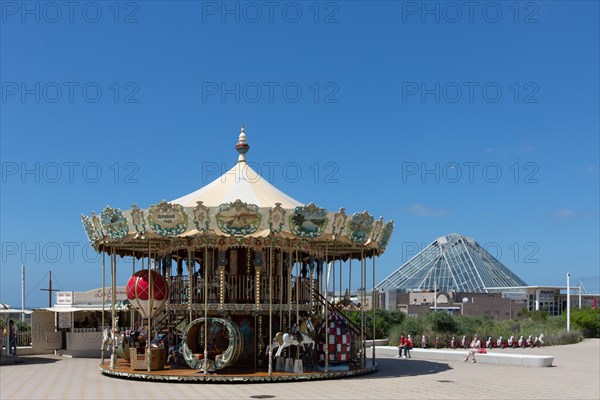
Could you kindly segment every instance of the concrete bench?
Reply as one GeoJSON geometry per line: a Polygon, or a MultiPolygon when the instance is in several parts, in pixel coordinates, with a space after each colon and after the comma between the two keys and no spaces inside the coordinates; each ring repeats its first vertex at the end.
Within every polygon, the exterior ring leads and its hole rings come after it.
{"type": "MultiPolygon", "coordinates": [[[[510,365],[532,367],[548,367],[552,366],[554,357],[545,355],[517,354],[509,354],[498,352],[489,351],[485,354],[476,353],[475,357],[477,362],[483,364],[510,365]]],[[[468,356],[468,351],[462,350],[434,349],[427,349],[413,348],[410,352],[412,359],[423,360],[461,361],[468,356]]]]}

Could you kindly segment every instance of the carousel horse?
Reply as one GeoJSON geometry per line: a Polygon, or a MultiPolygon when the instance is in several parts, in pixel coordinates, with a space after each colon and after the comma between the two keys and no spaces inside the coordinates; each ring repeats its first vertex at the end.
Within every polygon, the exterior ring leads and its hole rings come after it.
{"type": "Polygon", "coordinates": [[[301,320],[299,329],[294,325],[291,333],[278,332],[272,340],[272,344],[266,347],[265,355],[270,351],[268,350],[278,348],[275,357],[280,357],[283,350],[290,346],[297,346],[302,345],[305,350],[307,345],[314,349],[315,342],[308,333],[309,330],[314,332],[314,327],[310,319],[305,320],[301,320]]]}
{"type": "Polygon", "coordinates": [[[539,347],[544,344],[544,339],[543,341],[544,335],[545,334],[541,333],[538,338],[537,345],[539,347]]]}
{"type": "Polygon", "coordinates": [[[515,342],[514,337],[515,336],[511,335],[508,340],[508,346],[514,349],[515,347],[515,342]]]}
{"type": "Polygon", "coordinates": [[[117,342],[118,322],[119,317],[117,317],[113,322],[112,328],[107,328],[103,330],[103,339],[101,347],[102,350],[106,346],[107,352],[109,349],[111,344],[115,343],[115,346],[117,342]]]}
{"type": "Polygon", "coordinates": [[[500,336],[497,340],[497,348],[502,348],[502,350],[505,346],[504,345],[504,341],[503,336],[500,336]]]}

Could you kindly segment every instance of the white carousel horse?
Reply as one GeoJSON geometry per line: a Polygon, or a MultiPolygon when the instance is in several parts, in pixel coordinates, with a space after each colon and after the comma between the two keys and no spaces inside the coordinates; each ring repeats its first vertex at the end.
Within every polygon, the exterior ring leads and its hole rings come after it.
{"type": "Polygon", "coordinates": [[[508,346],[514,348],[515,346],[514,336],[512,335],[511,335],[508,340],[508,346]]]}
{"type": "Polygon", "coordinates": [[[302,345],[305,350],[307,345],[314,349],[315,341],[308,334],[307,330],[314,331],[314,328],[309,318],[300,323],[300,329],[294,328],[294,333],[290,333],[278,332],[272,340],[272,344],[266,347],[265,355],[270,351],[268,350],[278,348],[275,357],[280,357],[283,350],[290,346],[297,346],[302,345]],[[302,341],[297,341],[297,334],[301,334],[302,341]]]}
{"type": "Polygon", "coordinates": [[[497,340],[497,348],[504,348],[504,343],[503,336],[500,336],[497,340]]]}
{"type": "Polygon", "coordinates": [[[524,348],[525,343],[524,340],[523,336],[521,335],[518,340],[518,345],[520,348],[524,348]]]}
{"type": "Polygon", "coordinates": [[[108,351],[110,347],[111,344],[115,343],[116,346],[117,342],[116,341],[117,337],[118,325],[118,321],[119,317],[117,317],[113,322],[112,328],[107,328],[103,330],[103,339],[101,347],[101,351],[106,345],[106,350],[108,351]]]}

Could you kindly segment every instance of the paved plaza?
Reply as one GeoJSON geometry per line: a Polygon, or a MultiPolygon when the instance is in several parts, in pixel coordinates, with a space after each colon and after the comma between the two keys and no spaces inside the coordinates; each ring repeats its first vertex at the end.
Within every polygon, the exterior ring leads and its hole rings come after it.
{"type": "Polygon", "coordinates": [[[454,362],[440,362],[396,359],[397,350],[392,347],[377,347],[379,372],[366,376],[335,380],[286,383],[243,384],[185,384],[132,381],[106,377],[98,372],[98,359],[71,359],[52,356],[38,356],[20,357],[21,363],[0,365],[0,399],[7,399],[185,399],[249,399],[255,396],[268,396],[275,399],[529,399],[600,399],[600,339],[590,339],[574,345],[546,347],[539,349],[509,349],[492,351],[516,352],[555,356],[552,368],[534,368],[454,362]]]}

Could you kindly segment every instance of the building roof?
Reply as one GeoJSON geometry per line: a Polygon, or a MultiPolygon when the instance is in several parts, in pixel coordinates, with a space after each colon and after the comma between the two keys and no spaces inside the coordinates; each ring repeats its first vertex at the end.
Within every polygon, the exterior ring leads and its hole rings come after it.
{"type": "Polygon", "coordinates": [[[488,292],[490,288],[503,287],[528,286],[525,282],[479,245],[474,239],[454,233],[438,238],[377,285],[377,289],[401,289],[409,291],[428,290],[467,292],[488,292]]]}

